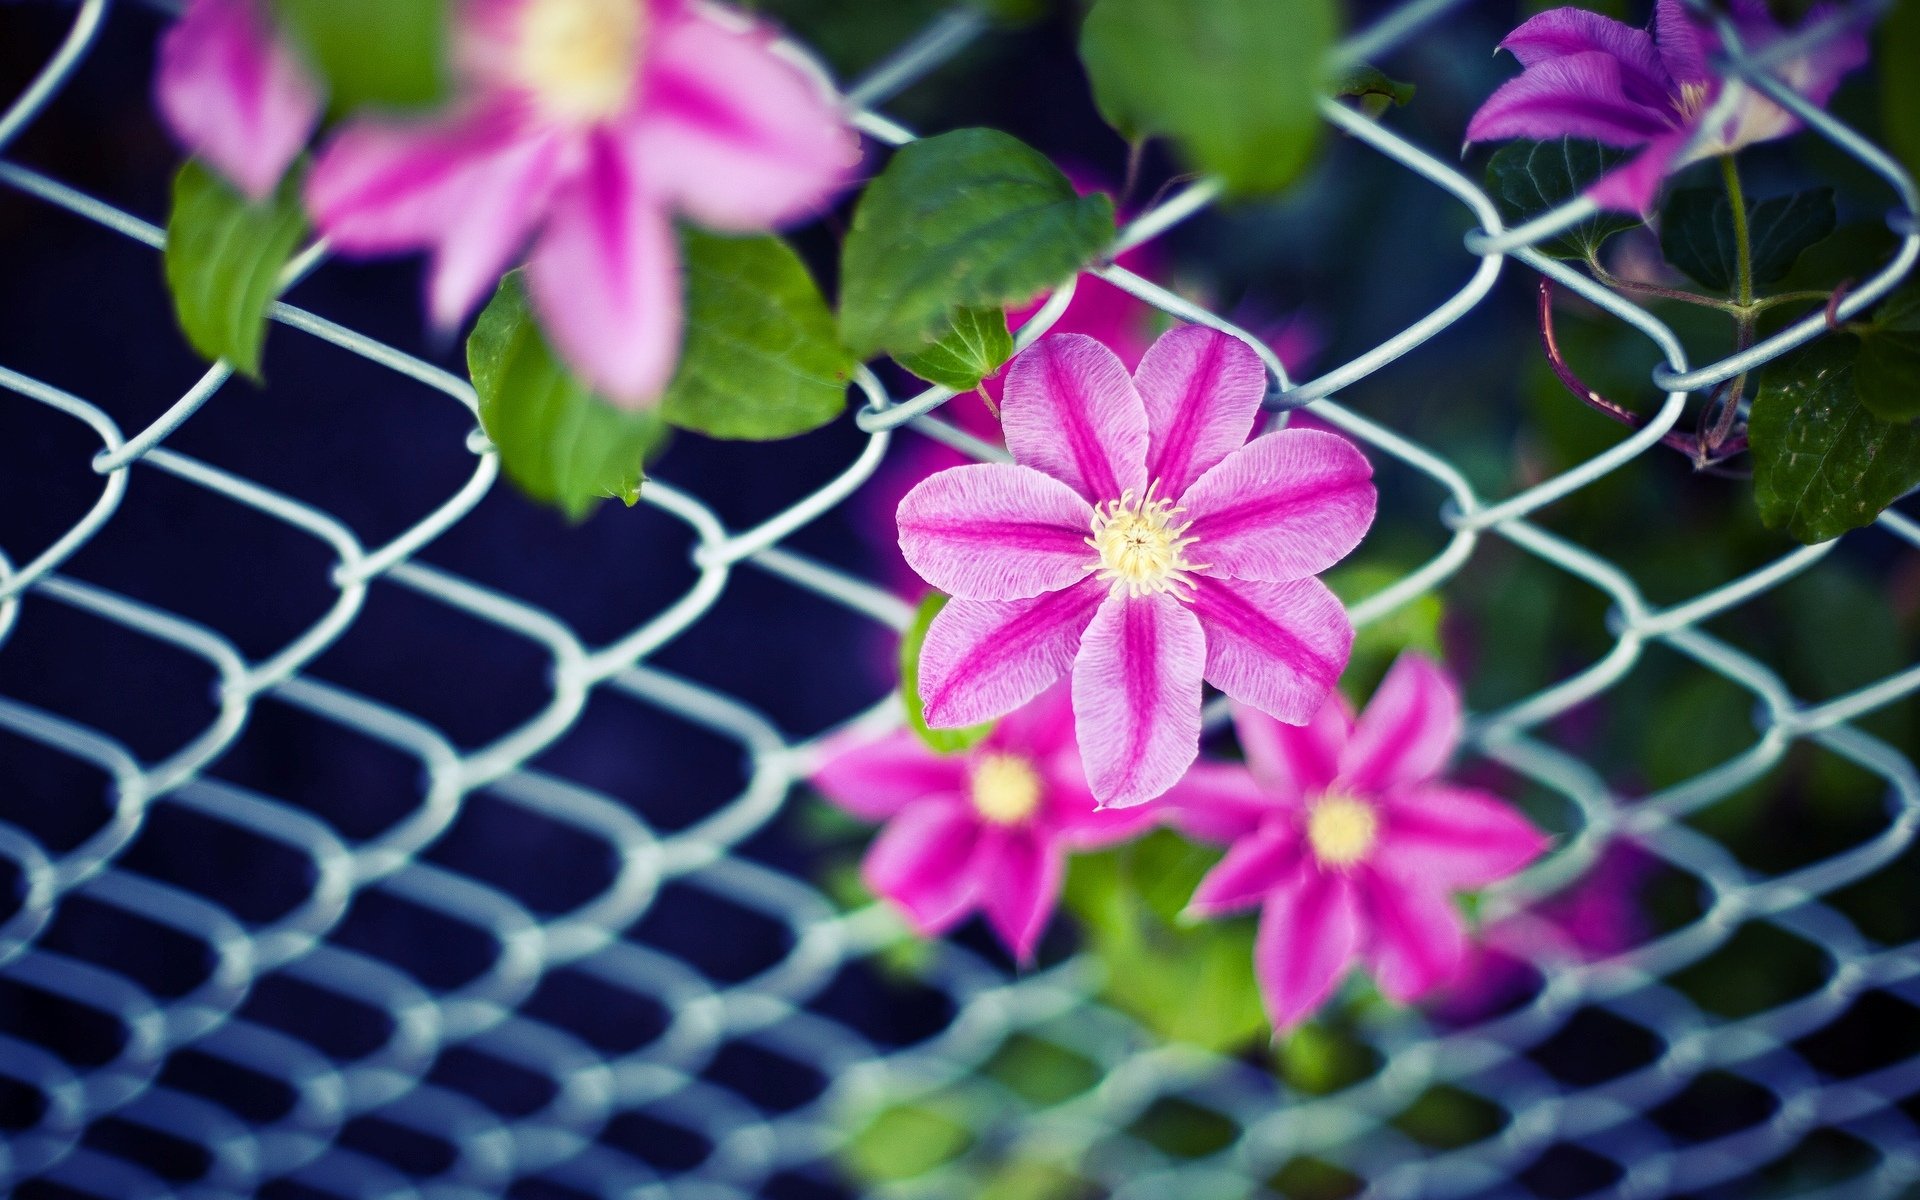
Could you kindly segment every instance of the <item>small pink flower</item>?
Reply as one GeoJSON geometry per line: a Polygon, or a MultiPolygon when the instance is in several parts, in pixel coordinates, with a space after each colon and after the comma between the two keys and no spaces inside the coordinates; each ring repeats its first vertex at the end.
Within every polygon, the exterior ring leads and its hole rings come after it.
{"type": "MultiPolygon", "coordinates": [[[[1520,25],[1500,44],[1522,63],[1522,74],[1498,88],[1471,119],[1466,140],[1583,138],[1641,151],[1635,158],[1599,179],[1587,193],[1601,207],[1636,213],[1649,212],[1665,176],[1692,162],[1793,133],[1801,123],[1763,94],[1716,77],[1707,67],[1708,55],[1719,47],[1718,36],[1696,24],[1680,0],[1657,0],[1651,33],[1575,7],[1545,11],[1520,25]],[[1682,152],[1727,86],[1743,87],[1742,98],[1721,127],[1708,131],[1683,158],[1682,152]]],[[[1867,61],[1867,40],[1856,30],[1849,30],[1776,66],[1779,76],[1814,104],[1825,105],[1843,76],[1867,61]]],[[[1763,0],[1731,0],[1730,6],[1742,44],[1749,51],[1761,50],[1789,33],[1774,22],[1763,0]]],[[[1807,20],[1817,21],[1832,9],[1815,6],[1807,20]]]]}
{"type": "Polygon", "coordinates": [[[883,738],[831,744],[810,782],[837,806],[862,819],[887,822],[864,859],[863,877],[872,891],[891,900],[922,935],[935,936],[959,924],[970,912],[981,910],[1001,940],[1025,964],[1057,905],[1068,851],[1095,849],[1131,839],[1157,816],[1151,810],[1097,811],[1075,748],[1070,704],[1064,688],[1053,689],[1005,718],[981,744],[966,755],[938,755],[910,731],[900,730],[883,738]]]}
{"type": "Polygon", "coordinates": [[[463,92],[446,112],[421,120],[363,118],[347,126],[324,150],[309,179],[308,198],[321,230],[342,250],[359,253],[433,252],[428,308],[443,329],[458,325],[530,242],[529,287],[543,326],[565,359],[609,398],[633,408],[656,401],[678,359],[681,329],[681,279],[672,220],[678,215],[719,230],[757,232],[818,210],[858,160],[859,147],[822,72],[795,48],[739,13],[691,0],[463,0],[454,44],[463,92]]]}
{"type": "Polygon", "coordinates": [[[1094,794],[1102,804],[1133,805],[1160,795],[1180,778],[1197,756],[1203,681],[1282,720],[1307,721],[1329,693],[1348,657],[1353,631],[1340,602],[1314,576],[1351,551],[1370,525],[1376,504],[1369,463],[1350,443],[1332,434],[1287,429],[1247,442],[1266,388],[1265,368],[1248,345],[1217,330],[1192,325],[1166,334],[1148,350],[1132,379],[1110,349],[1082,335],[1051,335],[1014,361],[1001,416],[1012,464],[978,464],[946,470],[920,483],[900,502],[898,522],[904,556],[928,583],[954,597],[928,629],[921,664],[920,691],[930,725],[959,728],[1009,712],[1071,671],[1077,732],[1094,794]]]}
{"type": "Polygon", "coordinates": [[[324,94],[293,50],[280,39],[257,0],[192,0],[161,43],[155,102],[177,141],[200,156],[255,202],[267,198],[310,138],[320,118],[324,94]]]}
{"type": "Polygon", "coordinates": [[[1484,886],[1518,871],[1544,851],[1548,840],[1518,812],[1488,793],[1447,784],[1440,777],[1460,740],[1461,704],[1455,683],[1437,665],[1415,653],[1402,654],[1357,722],[1340,696],[1331,697],[1306,727],[1287,726],[1245,707],[1235,709],[1236,727],[1248,764],[1198,767],[1171,797],[1174,823],[1195,836],[1232,845],[1196,890],[1189,911],[1206,918],[1259,906],[1262,910],[1255,951],[1256,974],[1275,1030],[1289,1030],[1323,1004],[1356,958],[1370,967],[1386,997],[1404,1004],[1453,976],[1465,953],[1464,929],[1450,893],[1484,886]]]}

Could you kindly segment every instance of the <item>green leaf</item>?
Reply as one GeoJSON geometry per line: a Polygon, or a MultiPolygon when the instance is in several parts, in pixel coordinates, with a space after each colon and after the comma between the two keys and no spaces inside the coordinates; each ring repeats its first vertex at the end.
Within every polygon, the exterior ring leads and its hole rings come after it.
{"type": "MultiPolygon", "coordinates": [[[[1737,283],[1738,253],[1730,203],[1724,191],[1716,188],[1689,188],[1672,191],[1663,207],[1660,224],[1661,251],[1668,262],[1711,291],[1731,293],[1737,283]]],[[[1756,287],[1773,284],[1786,276],[1801,253],[1833,233],[1837,221],[1832,188],[1822,187],[1747,204],[1753,280],[1756,287]]]]}
{"type": "Polygon", "coordinates": [[[1404,106],[1412,100],[1417,90],[1414,84],[1393,79],[1370,65],[1361,64],[1348,70],[1335,81],[1332,92],[1336,96],[1360,99],[1360,108],[1370,118],[1376,119],[1390,107],[1404,106]]]}
{"type": "Polygon", "coordinates": [[[928,628],[934,618],[949,600],[948,596],[934,591],[920,602],[913,622],[903,635],[900,652],[901,691],[910,725],[926,745],[938,753],[949,754],[966,750],[982,741],[994,728],[993,722],[957,729],[933,729],[926,724],[919,688],[919,660],[928,628]]]}
{"type": "Polygon", "coordinates": [[[1274,194],[1294,180],[1312,158],[1321,132],[1318,104],[1326,83],[1326,58],[1337,32],[1337,7],[1329,0],[1098,0],[1083,23],[1079,48],[1103,117],[1130,140],[1145,135],[1168,135],[1189,167],[1218,178],[1231,196],[1274,194]]]}
{"type": "Polygon", "coordinates": [[[1007,134],[988,129],[964,129],[903,146],[861,196],[843,252],[840,323],[844,341],[863,359],[882,351],[913,353],[933,341],[956,308],[1016,305],[1065,282],[1106,247],[1114,235],[1113,206],[1107,195],[1080,196],[1065,175],[1046,157],[1007,134]]]}
{"type": "Polygon", "coordinates": [[[681,236],[686,274],[685,338],[677,371],[662,401],[660,413],[670,424],[720,439],[769,440],[795,436],[826,424],[845,411],[846,386],[856,362],[837,338],[831,311],[801,259],[783,240],[770,235],[728,237],[685,228],[681,236]]]}
{"type": "Polygon", "coordinates": [[[222,360],[257,383],[269,307],[279,290],[279,274],[308,230],[299,199],[301,166],[290,171],[272,197],[255,205],[196,158],[185,163],[174,179],[163,265],[179,323],[193,348],[209,360],[222,360]]]}
{"type": "Polygon", "coordinates": [[[972,1143],[973,1137],[964,1108],[951,1098],[936,1096],[881,1109],[862,1130],[849,1139],[839,1152],[844,1167],[858,1179],[870,1182],[892,1182],[918,1177],[954,1159],[972,1143]]]}
{"type": "Polygon", "coordinates": [[[1862,346],[1856,369],[1856,386],[1862,403],[1876,416],[1888,421],[1910,421],[1920,416],[1920,286],[1908,286],[1881,303],[1870,325],[1862,331],[1862,346]]]}
{"type": "MultiPolygon", "coordinates": [[[[1492,154],[1486,169],[1487,189],[1510,226],[1520,224],[1578,196],[1605,173],[1625,160],[1629,152],[1582,139],[1564,138],[1554,142],[1511,141],[1492,154]]],[[[1557,258],[1583,259],[1595,253],[1609,237],[1643,224],[1637,217],[1602,211],[1539,246],[1542,252],[1557,258]]]]}
{"type": "Polygon", "coordinates": [[[1920,174],[1920,73],[1907,68],[1920,60],[1920,5],[1903,3],[1893,5],[1882,15],[1876,33],[1876,59],[1880,67],[1877,74],[1883,130],[1887,144],[1911,174],[1920,174]]]}
{"type": "Polygon", "coordinates": [[[294,37],[327,86],[332,107],[340,113],[368,105],[389,108],[421,108],[443,99],[448,89],[447,47],[448,35],[447,0],[271,0],[279,25],[294,37]]]}
{"type": "Polygon", "coordinates": [[[1889,504],[1920,482],[1920,427],[1881,421],[1861,403],[1855,387],[1855,363],[1861,347],[1856,338],[1839,335],[1824,338],[1767,366],[1751,411],[1748,436],[1755,461],[1755,496],[1763,522],[1809,544],[1824,541],[1872,522],[1889,504]]]}
{"type": "Polygon", "coordinates": [[[632,506],[640,496],[646,457],[660,445],[666,430],[658,413],[627,411],[604,401],[564,368],[541,332],[531,310],[520,270],[505,276],[466,342],[469,371],[478,396],[483,427],[496,447],[507,475],[532,498],[556,506],[576,521],[588,514],[602,498],[615,497],[632,506]]]}
{"type": "Polygon", "coordinates": [[[969,391],[994,374],[1013,355],[1013,343],[1003,309],[966,307],[954,312],[946,330],[930,344],[918,350],[900,352],[895,356],[898,364],[920,378],[958,393],[969,391]]]}

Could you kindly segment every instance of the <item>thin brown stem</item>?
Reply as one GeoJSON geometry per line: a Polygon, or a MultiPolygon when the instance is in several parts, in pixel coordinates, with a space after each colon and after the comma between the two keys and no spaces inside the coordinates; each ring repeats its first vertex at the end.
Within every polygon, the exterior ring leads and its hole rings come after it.
{"type": "MultiPolygon", "coordinates": [[[[1543,277],[1540,281],[1538,311],[1542,343],[1546,358],[1558,378],[1569,391],[1593,409],[1631,428],[1638,429],[1644,427],[1645,421],[1639,414],[1607,398],[1581,380],[1566,361],[1558,345],[1552,316],[1553,284],[1543,277]]],[[[1698,440],[1688,435],[1670,431],[1660,438],[1663,443],[1686,454],[1698,463],[1698,440]]]]}

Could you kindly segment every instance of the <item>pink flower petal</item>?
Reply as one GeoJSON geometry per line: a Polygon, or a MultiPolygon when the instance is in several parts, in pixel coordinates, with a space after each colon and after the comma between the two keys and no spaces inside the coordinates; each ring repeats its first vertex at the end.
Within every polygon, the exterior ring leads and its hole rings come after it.
{"type": "Polygon", "coordinates": [[[1330,996],[1353,959],[1361,939],[1356,897],[1346,875],[1317,870],[1300,872],[1298,886],[1270,893],[1262,911],[1254,951],[1255,972],[1275,1034],[1286,1033],[1318,1009],[1330,996]]]}
{"type": "Polygon", "coordinates": [[[1132,379],[1146,407],[1150,437],[1147,475],[1158,482],[1160,495],[1180,497],[1198,477],[1248,441],[1268,386],[1265,367],[1253,349],[1236,337],[1204,326],[1184,326],[1164,334],[1148,349],[1132,379]]]}
{"type": "Polygon", "coordinates": [[[1397,1004],[1410,1002],[1456,975],[1465,956],[1466,944],[1462,919],[1447,895],[1437,887],[1401,883],[1375,875],[1359,888],[1367,930],[1364,953],[1382,993],[1397,1004]]]}
{"type": "Polygon", "coordinates": [[[1022,754],[1043,763],[1064,751],[1077,765],[1078,757],[1073,738],[1073,719],[1070,688],[1064,680],[1002,718],[984,744],[984,748],[1022,754]]]}
{"type": "Polygon", "coordinates": [[[837,806],[864,820],[877,821],[891,817],[905,806],[935,795],[964,793],[967,785],[966,763],[960,757],[935,754],[912,731],[899,729],[880,737],[841,735],[822,748],[820,764],[810,773],[809,783],[837,806]]]}
{"type": "Polygon", "coordinates": [[[444,331],[458,326],[489,291],[525,245],[548,206],[556,182],[562,145],[550,137],[528,137],[514,114],[498,107],[478,109],[444,121],[397,123],[368,119],[348,124],[324,147],[306,183],[307,200],[318,227],[338,249],[351,255],[430,250],[434,253],[428,305],[431,321],[444,331]]]}
{"type": "Polygon", "coordinates": [[[1078,740],[1093,793],[1104,806],[1124,807],[1153,799],[1175,784],[1197,757],[1201,720],[1202,675],[1206,643],[1195,614],[1168,591],[1135,598],[1116,590],[1101,604],[1085,634],[1073,666],[1073,692],[1078,740]]]}
{"type": "Polygon", "coordinates": [[[590,139],[584,169],[561,190],[529,264],[527,282],[544,330],[565,362],[614,404],[644,409],[656,403],[677,365],[682,332],[682,287],[677,241],[665,208],[644,187],[609,138],[590,139]]]}
{"type": "Polygon", "coordinates": [[[746,231],[766,229],[821,210],[860,160],[860,146],[823,71],[794,45],[777,39],[771,30],[718,7],[690,6],[676,19],[655,13],[645,97],[632,119],[631,134],[647,184],[701,224],[720,229],[746,231]]]}
{"type": "Polygon", "coordinates": [[[1328,698],[1348,660],[1354,635],[1344,607],[1325,585],[1313,578],[1276,583],[1199,577],[1194,590],[1193,609],[1205,632],[1207,648],[1206,680],[1236,700],[1294,725],[1311,720],[1328,698]]]}
{"type": "Polygon", "coordinates": [[[981,825],[966,806],[934,801],[918,802],[902,810],[876,837],[863,862],[862,876],[869,890],[894,902],[919,932],[933,936],[958,923],[978,894],[980,882],[973,867],[981,825]]]}
{"type": "Polygon", "coordinates": [[[1063,482],[1029,467],[1000,463],[980,463],[945,470],[922,481],[904,496],[897,513],[901,549],[911,567],[932,586],[953,596],[979,600],[1017,600],[1068,587],[1092,573],[1100,559],[1087,540],[1094,516],[1092,507],[1063,482]]]}
{"type": "Polygon", "coordinates": [[[1459,743],[1462,724],[1462,701],[1453,678],[1424,655],[1408,651],[1399,656],[1361,714],[1342,758],[1341,783],[1366,795],[1421,782],[1440,776],[1459,743]]]}
{"type": "Polygon", "coordinates": [[[1251,834],[1276,815],[1287,812],[1289,802],[1265,789],[1244,764],[1203,760],[1196,762],[1159,802],[1148,807],[1147,811],[1164,811],[1168,822],[1192,838],[1219,844],[1231,844],[1251,834]]]}
{"type": "Polygon", "coordinates": [[[1353,715],[1345,699],[1336,692],[1331,694],[1306,724],[1285,723],[1252,706],[1237,704],[1232,708],[1236,734],[1253,775],[1266,790],[1287,801],[1297,802],[1328,788],[1337,777],[1340,757],[1352,733],[1353,715]]]}
{"type": "Polygon", "coordinates": [[[1034,948],[1054,911],[1064,878],[1064,856],[1057,849],[1029,833],[990,831],[983,846],[981,894],[988,922],[1022,966],[1031,964],[1034,948]]]}
{"type": "Polygon", "coordinates": [[[1651,213],[1663,182],[1667,175],[1679,165],[1676,160],[1690,138],[1688,131],[1682,130],[1658,136],[1647,142],[1645,148],[1632,159],[1604,175],[1588,188],[1585,194],[1603,209],[1645,215],[1651,213]]]}
{"type": "Polygon", "coordinates": [[[1018,601],[952,600],[932,621],[921,653],[919,688],[927,721],[934,728],[958,728],[999,717],[1032,699],[1070,669],[1087,625],[1108,589],[1092,579],[1073,587],[1018,601]]]}
{"type": "Polygon", "coordinates": [[[1144,405],[1123,365],[1108,347],[1084,335],[1062,334],[1045,337],[1013,361],[1005,385],[1002,420],[1007,446],[1016,462],[1051,475],[1094,503],[1117,498],[1130,489],[1137,497],[1145,492],[1148,427],[1144,405]]]}
{"type": "Polygon", "coordinates": [[[294,52],[283,42],[253,0],[193,0],[162,41],[156,82],[156,104],[177,140],[206,160],[253,201],[265,200],[311,136],[321,116],[322,93],[294,52]]]}
{"type": "Polygon", "coordinates": [[[1303,873],[1318,870],[1303,854],[1302,840],[1296,823],[1286,820],[1273,820],[1262,826],[1258,831],[1235,842],[1198,885],[1189,904],[1188,912],[1199,917],[1212,917],[1258,906],[1272,893],[1301,886],[1303,873]]]}
{"type": "Polygon", "coordinates": [[[1519,25],[1499,45],[1513,54],[1524,67],[1547,60],[1590,51],[1603,52],[1616,60],[1622,67],[1623,91],[1640,104],[1657,107],[1674,91],[1668,68],[1648,32],[1576,6],[1545,10],[1519,25]]]}
{"type": "Polygon", "coordinates": [[[1424,784],[1386,795],[1384,829],[1376,860],[1382,868],[1409,882],[1421,881],[1449,889],[1476,889],[1514,874],[1536,859],[1549,846],[1549,839],[1515,808],[1487,792],[1438,784],[1424,784]]]}
{"type": "Polygon", "coordinates": [[[1206,472],[1179,501],[1193,523],[1187,534],[1200,539],[1186,551],[1191,560],[1206,564],[1212,575],[1248,580],[1287,581],[1317,574],[1349,553],[1364,536],[1373,519],[1376,501],[1369,462],[1349,441],[1335,434],[1311,430],[1285,430],[1260,436],[1206,472]]]}
{"type": "Polygon", "coordinates": [[[1680,0],[1656,0],[1653,23],[1658,56],[1665,71],[1676,84],[1705,84],[1714,77],[1707,66],[1707,51],[1718,42],[1696,23],[1680,0]]]}
{"type": "Polygon", "coordinates": [[[1671,106],[1655,105],[1629,94],[1619,59],[1600,51],[1587,51],[1539,61],[1496,89],[1468,123],[1467,142],[1514,138],[1553,140],[1565,136],[1593,139],[1614,146],[1637,146],[1675,127],[1671,106]]]}

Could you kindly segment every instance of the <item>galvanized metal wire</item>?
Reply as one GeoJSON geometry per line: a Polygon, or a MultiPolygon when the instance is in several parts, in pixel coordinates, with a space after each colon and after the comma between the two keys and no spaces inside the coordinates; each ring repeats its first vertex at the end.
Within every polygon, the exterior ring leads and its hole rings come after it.
{"type": "MultiPolygon", "coordinates": [[[[109,819],[64,851],[0,822],[0,852],[21,879],[22,904],[0,928],[0,977],[100,1015],[122,1033],[106,1061],[74,1063],[51,1047],[0,1034],[0,1076],[44,1101],[33,1124],[0,1144],[0,1178],[113,1197],[170,1193],[175,1186],[85,1136],[109,1119],[203,1148],[209,1165],[191,1195],[246,1196],[279,1179],[338,1196],[495,1196],[526,1180],[593,1195],[697,1198],[761,1196],[775,1177],[828,1159],[875,1106],[931,1092],[960,1097],[982,1137],[947,1165],[885,1189],[901,1196],[966,1194],[1001,1131],[1015,1130],[1123,1200],[1262,1194],[1278,1169],[1305,1155],[1342,1166],[1382,1198],[1524,1193],[1515,1175],[1549,1146],[1572,1143],[1620,1165],[1616,1196],[1664,1196],[1746,1178],[1816,1128],[1845,1130],[1876,1153],[1871,1166],[1825,1195],[1884,1195],[1920,1182],[1920,1141],[1897,1107],[1920,1091],[1920,1055],[1840,1081],[1823,1075],[1793,1048],[1872,989],[1920,997],[1920,946],[1879,944],[1825,899],[1909,851],[1920,819],[1920,777],[1908,751],[1862,732],[1856,721],[1920,690],[1920,664],[1889,663],[1886,676],[1841,695],[1797,698],[1769,664],[1702,627],[1820,564],[1836,544],[1807,547],[1678,603],[1655,604],[1628,571],[1534,521],[1543,510],[1643,458],[1698,393],[1823,334],[1825,318],[1812,315],[1721,361],[1696,365],[1660,318],[1532,248],[1591,212],[1580,200],[1510,230],[1479,185],[1391,128],[1329,101],[1329,124],[1427,181],[1471,215],[1459,291],[1398,334],[1316,377],[1295,383],[1269,352],[1277,422],[1302,405],[1426,488],[1445,545],[1424,565],[1352,608],[1361,625],[1452,584],[1490,536],[1596,589],[1612,602],[1612,650],[1582,669],[1474,719],[1473,749],[1564,798],[1573,823],[1553,856],[1488,901],[1489,912],[1513,911],[1576,880],[1608,838],[1625,837],[1703,885],[1703,913],[1679,929],[1599,962],[1550,963],[1544,990],[1515,1012],[1449,1032],[1413,1012],[1369,1013],[1363,1028],[1383,1064],[1362,1081],[1328,1095],[1300,1095],[1249,1063],[1157,1041],[1099,1001],[1099,968],[1083,957],[1019,977],[944,943],[926,970],[955,1008],[942,1033],[897,1051],[809,1007],[836,975],[906,935],[883,909],[840,913],[814,885],[737,853],[793,796],[812,746],[722,690],[649,664],[656,651],[711,613],[742,566],[896,628],[910,609],[886,590],[782,544],[867,483],[901,430],[987,457],[998,452],[939,419],[944,389],[897,398],[864,369],[853,392],[866,446],[834,479],[757,526],[731,530],[699,496],[652,479],[640,501],[689,531],[696,578],[676,603],[600,645],[540,606],[417,557],[500,485],[496,453],[476,429],[467,481],[399,535],[375,542],[333,514],[166,444],[207,405],[225,402],[230,369],[217,364],[145,428],[125,430],[97,403],[0,364],[0,389],[77,421],[97,437],[98,500],[60,536],[30,555],[0,549],[0,644],[36,636],[22,599],[63,607],[203,660],[218,682],[215,719],[165,755],[147,758],[73,716],[0,696],[0,730],[92,767],[112,781],[109,819]],[[1643,426],[1584,463],[1507,495],[1484,495],[1446,458],[1335,398],[1480,306],[1509,264],[1544,275],[1640,332],[1659,349],[1665,402],[1643,426]],[[133,472],[160,472],[322,545],[333,557],[329,606],[307,630],[270,654],[249,657],[222,631],[67,572],[68,561],[116,518],[133,472]],[[532,642],[551,659],[551,693],[524,725],[469,750],[427,721],[307,669],[352,627],[375,580],[532,642]],[[1750,748],[1717,768],[1648,796],[1624,796],[1591,765],[1536,735],[1544,724],[1615,686],[1657,645],[1752,694],[1758,731],[1750,748]],[[207,776],[267,699],[417,760],[424,784],[408,817],[357,842],[299,806],[207,776]],[[574,726],[593,697],[620,697],[622,721],[687,721],[738,746],[747,786],[690,828],[653,829],[644,806],[528,765],[574,726]],[[1684,819],[1772,770],[1806,742],[1885,781],[1885,824],[1847,851],[1777,876],[1759,874],[1684,819]],[[494,886],[423,859],[469,798],[481,793],[604,845],[618,868],[591,902],[544,920],[494,886]],[[305,900],[269,924],[251,922],[208,896],[128,869],[120,857],[162,805],[276,846],[308,865],[305,900]],[[1664,980],[1761,921],[1821,950],[1825,980],[1799,999],[1735,1020],[1709,1015],[1664,980]],[[723,984],[630,933],[670,883],[720,898],[786,930],[785,957],[746,980],[723,984]],[[371,894],[398,899],[485,937],[497,950],[490,969],[450,991],[424,986],[399,963],[329,940],[352,903],[371,894]],[[213,966],[188,994],[162,998],[115,968],[40,945],[50,920],[77,901],[124,912],[201,946],[213,966]],[[248,994],[269,974],[390,1016],[382,1043],[351,1059],[239,1014],[248,994]],[[1590,1006],[1651,1031],[1662,1047],[1647,1064],[1589,1088],[1557,1081],[1526,1055],[1590,1006]],[[625,1053],[607,1052],[522,1009],[560,971],[668,1014],[664,1033],[625,1053]],[[1647,1114],[1710,1070],[1753,1080],[1778,1098],[1771,1118],[1715,1140],[1679,1143],[1647,1114]],[[1097,1063],[1101,1082],[1066,1102],[1038,1106],[977,1072],[1018,1031],[1097,1063]],[[262,1125],[160,1079],[168,1057],[189,1051],[284,1084],[298,1099],[284,1117],[262,1125]],[[802,1107],[775,1113],[701,1076],[718,1052],[739,1043],[813,1067],[830,1085],[802,1107]],[[1435,1152],[1386,1121],[1439,1082],[1491,1099],[1509,1115],[1493,1137],[1435,1152]],[[550,1081],[550,1101],[508,1120],[426,1075],[438,1056],[463,1046],[550,1081]],[[1234,1136],[1211,1154],[1179,1158],[1124,1130],[1167,1097],[1225,1117],[1234,1136]],[[705,1139],[698,1162],[669,1169],[595,1139],[621,1113],[652,1113],[705,1139]],[[448,1165],[425,1179],[337,1139],[345,1123],[366,1114],[444,1145],[448,1165]]],[[[1920,255],[1915,183],[1888,155],[1797,95],[1727,31],[1726,70],[1776,100],[1890,188],[1898,252],[1838,305],[1842,318],[1897,286],[1920,255]]],[[[875,107],[965,46],[981,25],[970,8],[941,19],[850,90],[858,125],[885,143],[914,136],[875,107]]],[[[477,411],[467,381],[317,314],[280,302],[270,315],[289,335],[320,339],[477,411]]],[[[111,16],[106,0],[82,0],[66,40],[0,120],[0,150],[57,99],[111,16]]],[[[0,184],[154,250],[165,231],[20,163],[0,160],[0,184]]],[[[1412,0],[1344,43],[1342,59],[1378,59],[1448,13],[1452,0],[1412,0]]],[[[1145,244],[1212,205],[1218,191],[1203,180],[1128,222],[1119,247],[1145,244]]],[[[1141,275],[1110,265],[1093,273],[1177,318],[1244,332],[1141,275]]],[[[1017,332],[1023,346],[1048,330],[1072,297],[1065,287],[1017,332]]],[[[1920,524],[1894,510],[1878,521],[1906,553],[1920,552],[1920,524]]],[[[288,286],[326,261],[314,244],[283,275],[288,286]]],[[[1809,35],[1872,15],[1858,8],[1809,35]]]]}

